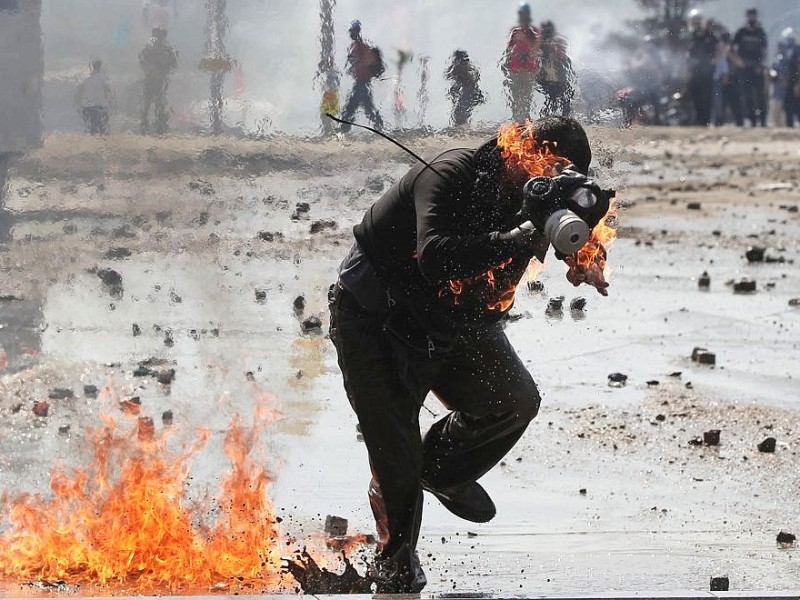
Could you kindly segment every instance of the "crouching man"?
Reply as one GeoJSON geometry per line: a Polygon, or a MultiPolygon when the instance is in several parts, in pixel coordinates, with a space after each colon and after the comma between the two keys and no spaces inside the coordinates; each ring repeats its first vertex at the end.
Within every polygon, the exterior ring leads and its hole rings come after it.
{"type": "MultiPolygon", "coordinates": [[[[487,522],[495,516],[495,505],[478,481],[516,444],[540,407],[539,389],[498,323],[512,305],[515,288],[533,257],[543,260],[549,244],[543,233],[522,221],[525,184],[532,175],[556,176],[570,164],[575,176],[587,173],[592,156],[586,134],[576,120],[550,116],[527,127],[509,126],[519,148],[541,153],[537,158],[504,146],[503,133],[475,149],[457,148],[438,155],[430,165],[418,164],[371,206],[354,230],[355,242],[340,267],[338,282],[330,287],[330,335],[335,345],[347,395],[356,414],[368,452],[372,478],[368,493],[378,532],[378,552],[369,574],[380,593],[418,593],[427,583],[416,552],[425,489],[455,515],[473,522],[487,522]],[[431,390],[451,412],[433,425],[423,437],[420,433],[419,410],[431,390]],[[530,172],[534,162],[540,172],[530,172]]],[[[567,257],[572,283],[588,282],[604,292],[606,285],[600,269],[579,267],[567,257]]]]}

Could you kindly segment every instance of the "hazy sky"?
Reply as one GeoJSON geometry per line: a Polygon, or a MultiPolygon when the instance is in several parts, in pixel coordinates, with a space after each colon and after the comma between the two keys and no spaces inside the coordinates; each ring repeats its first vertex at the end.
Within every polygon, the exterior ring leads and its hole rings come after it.
{"type": "MultiPolygon", "coordinates": [[[[511,0],[338,0],[335,10],[337,62],[341,69],[346,51],[348,21],[361,19],[365,36],[381,47],[389,65],[383,82],[376,85],[376,97],[386,118],[390,121],[397,49],[410,49],[418,56],[430,56],[431,79],[429,123],[437,127],[446,125],[449,107],[442,73],[454,48],[465,48],[482,71],[482,85],[490,101],[476,110],[474,120],[500,121],[506,116],[498,64],[510,25],[514,24],[518,2],[511,0]]],[[[319,51],[317,38],[319,29],[318,0],[228,0],[228,13],[230,21],[229,52],[240,63],[244,94],[240,99],[228,98],[227,122],[241,121],[243,113],[251,129],[260,117],[268,117],[272,129],[306,133],[318,127],[319,92],[311,87],[319,51]]],[[[142,20],[142,0],[44,0],[42,20],[48,85],[46,93],[47,124],[52,127],[80,127],[80,122],[70,107],[64,107],[64,89],[80,78],[87,60],[95,55],[106,60],[110,77],[123,106],[134,106],[137,93],[138,53],[148,37],[148,28],[142,20]]],[[[626,19],[639,15],[634,0],[532,0],[535,21],[552,19],[570,40],[577,67],[614,71],[622,57],[598,53],[596,40],[605,31],[623,26],[626,19]]],[[[171,91],[180,122],[201,121],[208,77],[196,68],[204,48],[204,0],[174,0],[177,12],[170,27],[170,38],[180,53],[182,66],[171,91]]],[[[741,23],[746,6],[757,6],[762,10],[764,23],[774,38],[785,24],[800,24],[800,8],[796,0],[716,0],[703,5],[707,13],[733,29],[741,23]]],[[[404,81],[410,123],[414,125],[420,61],[416,59],[404,70],[404,81]]],[[[233,77],[228,77],[227,94],[233,95],[233,77]]],[[[351,83],[345,76],[342,90],[345,95],[351,83]]]]}

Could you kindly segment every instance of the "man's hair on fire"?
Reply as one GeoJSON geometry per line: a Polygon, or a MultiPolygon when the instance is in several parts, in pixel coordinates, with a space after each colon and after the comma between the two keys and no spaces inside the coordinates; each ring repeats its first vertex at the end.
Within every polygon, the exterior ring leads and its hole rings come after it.
{"type": "Polygon", "coordinates": [[[532,124],[532,129],[537,142],[547,141],[554,145],[555,153],[570,160],[581,174],[587,175],[592,158],[592,153],[586,132],[579,122],[575,118],[553,115],[536,120],[532,124]]]}

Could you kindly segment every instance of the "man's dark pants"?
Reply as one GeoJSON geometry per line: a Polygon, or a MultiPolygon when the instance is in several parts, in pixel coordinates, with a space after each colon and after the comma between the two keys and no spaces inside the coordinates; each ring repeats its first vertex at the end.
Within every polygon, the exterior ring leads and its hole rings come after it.
{"type": "Polygon", "coordinates": [[[701,126],[708,126],[710,123],[712,108],[713,94],[713,72],[705,69],[699,69],[692,74],[689,80],[689,87],[695,110],[695,124],[701,126]]]}
{"type": "Polygon", "coordinates": [[[749,118],[753,127],[759,125],[766,126],[767,110],[767,105],[766,88],[763,68],[759,65],[749,65],[740,70],[738,76],[743,102],[744,116],[749,118]]]}
{"type": "Polygon", "coordinates": [[[429,357],[428,353],[411,348],[385,330],[386,315],[368,312],[359,306],[351,294],[337,286],[331,293],[331,338],[335,344],[348,398],[357,416],[369,456],[373,479],[368,492],[379,535],[378,559],[409,560],[416,546],[422,511],[422,485],[438,490],[477,480],[488,471],[514,446],[538,411],[540,398],[537,386],[510,344],[499,324],[473,340],[461,340],[446,355],[429,357]],[[423,439],[419,427],[419,411],[429,391],[433,391],[444,405],[452,411],[433,425],[423,439]]]}
{"type": "MultiPolygon", "coordinates": [[[[379,129],[383,129],[383,121],[374,103],[371,85],[369,81],[364,81],[356,80],[347,100],[342,116],[345,121],[351,121],[359,107],[362,107],[366,115],[375,127],[379,129]]],[[[342,125],[342,131],[349,131],[349,125],[342,125]]]]}

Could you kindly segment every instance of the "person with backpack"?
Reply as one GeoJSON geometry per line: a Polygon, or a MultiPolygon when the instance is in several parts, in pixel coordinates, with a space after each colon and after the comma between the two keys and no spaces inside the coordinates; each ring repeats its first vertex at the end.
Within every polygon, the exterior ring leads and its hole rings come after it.
{"type": "Polygon", "coordinates": [[[485,97],[479,86],[480,76],[479,70],[471,61],[467,51],[458,49],[453,52],[452,61],[445,73],[445,79],[452,82],[447,94],[448,98],[452,101],[451,124],[455,126],[460,126],[468,124],[475,106],[486,102],[485,97]]]}
{"type": "Polygon", "coordinates": [[[569,44],[565,37],[557,33],[555,25],[552,21],[545,21],[541,26],[541,67],[537,76],[537,87],[544,96],[545,101],[540,113],[542,117],[554,114],[569,116],[571,112],[571,104],[575,94],[576,79],[569,53],[569,44]]]}
{"type": "MultiPolygon", "coordinates": [[[[342,120],[351,121],[359,107],[363,108],[364,112],[375,128],[383,129],[383,121],[374,103],[372,88],[372,80],[381,76],[385,70],[385,66],[380,50],[364,41],[361,34],[361,22],[355,19],[349,26],[349,34],[352,41],[349,47],[346,64],[348,72],[353,78],[354,82],[342,114],[342,120]]],[[[350,124],[342,124],[342,133],[350,130],[350,124]]]]}
{"type": "Polygon", "coordinates": [[[505,76],[504,84],[506,88],[513,121],[521,124],[530,118],[533,90],[536,77],[540,67],[540,34],[532,24],[531,10],[528,3],[522,2],[518,11],[518,25],[511,30],[510,37],[506,47],[502,64],[502,69],[505,76]]]}

